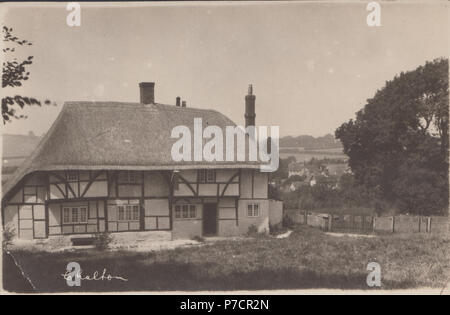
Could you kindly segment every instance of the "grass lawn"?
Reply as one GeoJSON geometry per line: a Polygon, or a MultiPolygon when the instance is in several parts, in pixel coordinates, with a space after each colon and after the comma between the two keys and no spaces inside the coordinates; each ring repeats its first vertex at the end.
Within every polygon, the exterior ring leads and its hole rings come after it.
{"type": "MultiPolygon", "coordinates": [[[[265,289],[307,289],[312,288],[367,289],[366,280],[368,273],[365,268],[369,262],[378,262],[382,268],[382,289],[399,289],[425,287],[442,288],[450,281],[450,240],[449,236],[405,235],[393,235],[370,238],[335,237],[309,227],[297,227],[288,239],[279,239],[266,237],[237,241],[222,241],[209,245],[148,253],[141,253],[128,251],[116,252],[102,252],[95,250],[59,253],[20,251],[14,251],[13,255],[39,292],[87,291],[194,290],[242,290],[265,289]],[[128,279],[128,283],[118,280],[106,281],[82,281],[82,287],[69,288],[61,275],[69,262],[78,262],[83,270],[83,275],[91,275],[96,271],[102,272],[105,267],[108,274],[128,279]]],[[[4,289],[13,289],[14,285],[6,281],[4,289]]],[[[9,273],[8,268],[12,268],[10,264],[4,264],[4,273],[9,273]]]]}

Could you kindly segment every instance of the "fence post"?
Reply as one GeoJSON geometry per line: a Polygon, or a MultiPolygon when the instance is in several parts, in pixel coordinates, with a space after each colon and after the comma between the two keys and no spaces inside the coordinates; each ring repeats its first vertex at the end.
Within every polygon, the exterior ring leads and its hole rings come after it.
{"type": "Polygon", "coordinates": [[[332,214],[328,214],[328,231],[331,232],[332,230],[332,226],[333,216],[332,214]]]}
{"type": "Polygon", "coordinates": [[[305,210],[304,215],[304,221],[305,225],[308,225],[308,214],[307,210],[305,210]]]}
{"type": "Polygon", "coordinates": [[[374,233],[375,231],[375,217],[371,216],[370,219],[371,217],[371,232],[374,233]]]}
{"type": "Polygon", "coordinates": [[[423,232],[422,231],[422,216],[419,216],[419,233],[423,232]]]}

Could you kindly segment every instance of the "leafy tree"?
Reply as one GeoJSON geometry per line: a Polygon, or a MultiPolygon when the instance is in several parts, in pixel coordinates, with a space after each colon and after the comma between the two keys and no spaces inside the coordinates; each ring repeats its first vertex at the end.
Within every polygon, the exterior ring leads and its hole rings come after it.
{"type": "Polygon", "coordinates": [[[269,185],[268,190],[268,197],[269,199],[278,200],[282,200],[282,197],[281,192],[278,186],[274,185],[269,185]]]}
{"type": "Polygon", "coordinates": [[[363,109],[356,114],[356,119],[343,124],[336,130],[335,135],[344,144],[344,151],[349,157],[349,164],[355,176],[356,182],[365,186],[374,200],[386,201],[397,206],[404,212],[427,214],[440,214],[447,213],[448,203],[448,123],[449,107],[448,59],[436,59],[412,71],[400,74],[390,81],[369,100],[363,109]]]}
{"type": "MultiPolygon", "coordinates": [[[[30,72],[25,68],[32,64],[33,56],[28,56],[25,60],[19,61],[16,57],[9,61],[7,60],[3,61],[2,88],[4,89],[8,87],[13,88],[22,86],[23,81],[29,80],[30,72]]],[[[17,108],[23,108],[26,106],[36,105],[41,106],[41,102],[35,98],[17,95],[13,96],[6,96],[2,98],[2,115],[4,124],[11,121],[13,118],[17,119],[26,118],[26,116],[16,114],[17,108]]],[[[30,46],[33,44],[26,40],[22,40],[12,34],[13,29],[3,25],[3,38],[4,46],[3,50],[4,56],[10,53],[14,53],[17,46],[30,46]]],[[[50,101],[45,99],[44,103],[48,105],[50,101]]]]}

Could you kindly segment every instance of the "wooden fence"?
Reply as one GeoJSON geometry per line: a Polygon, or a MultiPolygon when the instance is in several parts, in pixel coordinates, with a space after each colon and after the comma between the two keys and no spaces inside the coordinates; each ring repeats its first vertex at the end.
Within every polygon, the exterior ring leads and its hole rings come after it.
{"type": "Polygon", "coordinates": [[[374,232],[379,233],[430,233],[434,234],[441,233],[450,233],[450,218],[434,216],[429,217],[411,216],[400,216],[378,217],[350,215],[335,215],[323,213],[314,213],[302,210],[294,209],[296,210],[284,210],[284,215],[296,224],[305,224],[310,226],[319,228],[325,231],[347,233],[369,234],[374,232]]]}

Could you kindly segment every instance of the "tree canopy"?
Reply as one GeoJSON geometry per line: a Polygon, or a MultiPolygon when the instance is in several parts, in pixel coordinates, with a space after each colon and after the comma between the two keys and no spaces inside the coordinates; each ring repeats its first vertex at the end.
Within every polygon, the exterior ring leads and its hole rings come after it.
{"type": "MultiPolygon", "coordinates": [[[[8,87],[13,88],[22,86],[24,81],[29,80],[30,72],[25,68],[33,63],[33,56],[29,56],[24,60],[18,60],[16,57],[10,60],[6,60],[6,55],[14,52],[18,46],[30,46],[33,44],[27,40],[20,39],[13,34],[13,29],[3,25],[2,32],[3,30],[3,38],[4,46],[3,51],[5,59],[3,63],[2,82],[2,88],[4,89],[8,87]]],[[[2,96],[2,115],[4,124],[11,121],[13,118],[17,119],[26,118],[26,116],[17,114],[17,108],[23,108],[26,106],[36,105],[41,106],[41,101],[36,99],[36,98],[18,95],[13,96],[2,96]]],[[[48,105],[50,101],[45,99],[44,103],[48,105]]]]}
{"type": "Polygon", "coordinates": [[[441,58],[425,64],[410,72],[401,73],[379,90],[356,115],[356,119],[344,123],[335,132],[336,138],[343,143],[344,151],[349,157],[349,164],[355,176],[356,181],[370,190],[372,195],[405,212],[419,214],[446,214],[448,210],[448,126],[449,104],[448,59],[441,58]]]}

